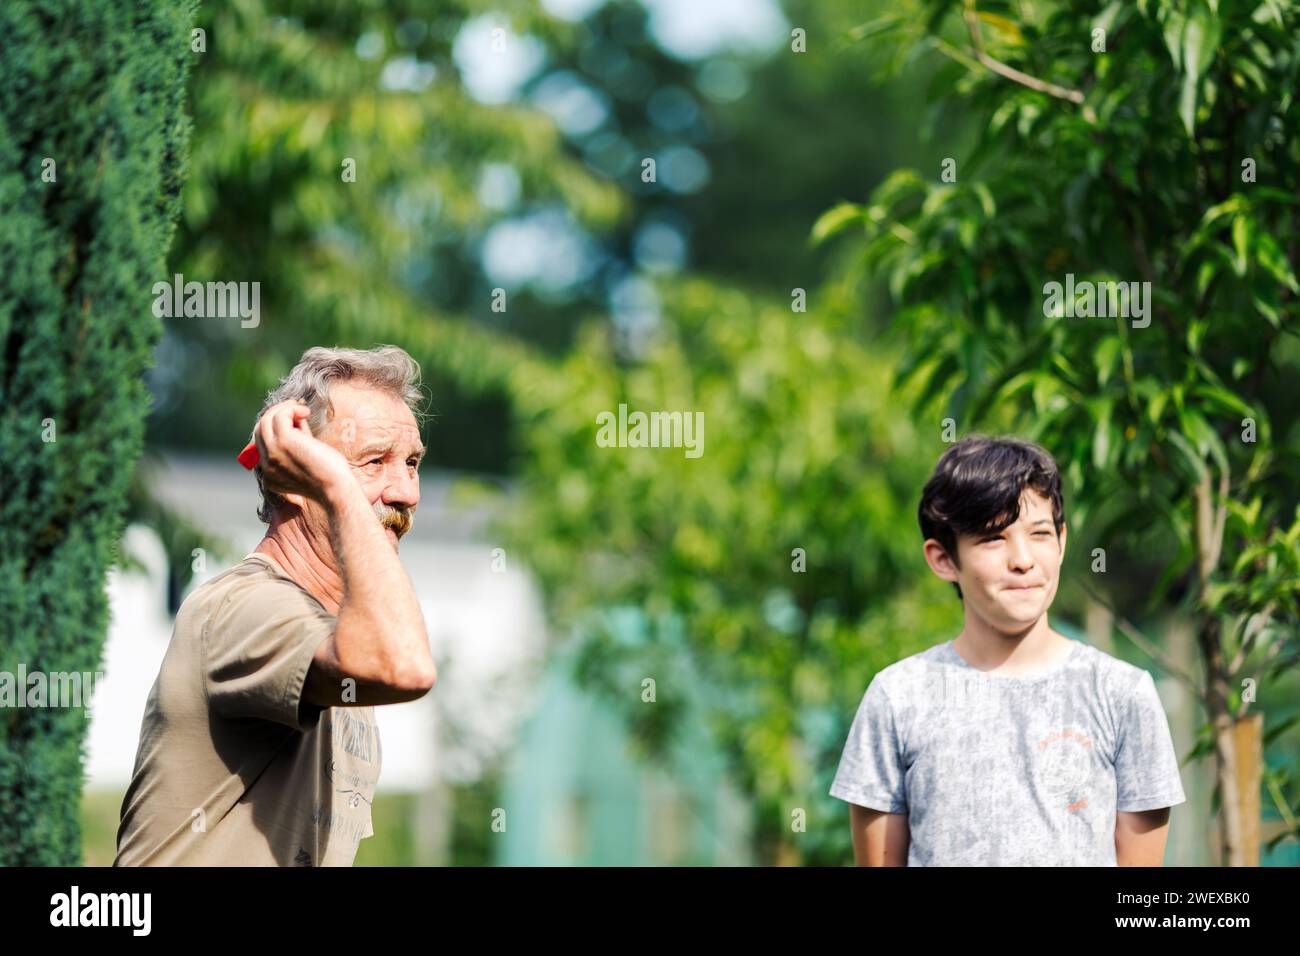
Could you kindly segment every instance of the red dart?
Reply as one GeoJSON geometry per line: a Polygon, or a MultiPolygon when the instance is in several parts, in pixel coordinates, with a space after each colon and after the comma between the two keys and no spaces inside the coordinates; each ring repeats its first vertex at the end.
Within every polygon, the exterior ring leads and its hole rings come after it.
{"type": "Polygon", "coordinates": [[[248,470],[252,470],[259,462],[259,453],[257,448],[255,442],[250,442],[240,453],[237,457],[238,462],[248,470]]]}

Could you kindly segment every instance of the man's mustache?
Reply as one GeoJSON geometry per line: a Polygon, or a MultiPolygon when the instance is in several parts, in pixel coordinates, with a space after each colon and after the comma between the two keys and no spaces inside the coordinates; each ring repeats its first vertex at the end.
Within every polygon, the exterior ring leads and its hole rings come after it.
{"type": "Polygon", "coordinates": [[[399,539],[409,532],[413,523],[413,514],[409,508],[388,506],[377,502],[374,506],[374,510],[382,525],[386,528],[393,528],[399,539]]]}

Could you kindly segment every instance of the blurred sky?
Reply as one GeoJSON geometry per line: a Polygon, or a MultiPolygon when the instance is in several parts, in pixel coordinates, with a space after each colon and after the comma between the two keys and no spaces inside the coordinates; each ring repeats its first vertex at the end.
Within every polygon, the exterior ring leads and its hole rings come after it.
{"type": "MultiPolygon", "coordinates": [[[[698,86],[720,102],[735,100],[748,88],[745,74],[734,62],[708,59],[723,52],[767,56],[784,42],[790,27],[773,0],[641,0],[648,13],[650,35],[664,51],[684,62],[698,63],[698,86]]],[[[563,303],[566,291],[596,275],[607,256],[565,208],[543,206],[500,221],[488,229],[481,246],[482,268],[490,281],[510,290],[527,285],[543,300],[563,303]]],[[[465,89],[479,102],[495,105],[521,101],[523,88],[547,69],[546,47],[535,37],[517,35],[494,13],[468,19],[458,33],[453,52],[465,89]],[[492,47],[495,30],[500,29],[507,56],[492,47]]],[[[584,151],[588,162],[609,175],[625,174],[640,161],[617,130],[608,96],[571,70],[555,70],[535,85],[526,101],[548,114],[570,140],[590,139],[584,151]]],[[[689,229],[678,215],[647,216],[632,239],[631,254],[638,271],[657,274],[682,270],[688,265],[689,229]]],[[[615,268],[605,279],[605,294],[611,318],[632,344],[650,334],[658,318],[658,305],[645,279],[615,268]]],[[[655,152],[657,182],[678,195],[698,193],[711,181],[709,163],[700,151],[682,142],[655,152]]],[[[700,111],[691,93],[671,84],[652,92],[645,106],[650,121],[666,132],[687,133],[700,111]]],[[[509,212],[519,200],[519,179],[509,165],[488,166],[480,183],[480,195],[487,206],[509,212]]],[[[631,86],[653,84],[654,78],[619,49],[609,51],[605,68],[631,86]]],[[[542,7],[555,17],[579,21],[600,7],[605,0],[542,0],[542,7]]],[[[433,80],[416,65],[394,60],[393,85],[426,85],[433,80]]],[[[360,55],[380,56],[375,37],[367,34],[357,45],[360,55]]]]}

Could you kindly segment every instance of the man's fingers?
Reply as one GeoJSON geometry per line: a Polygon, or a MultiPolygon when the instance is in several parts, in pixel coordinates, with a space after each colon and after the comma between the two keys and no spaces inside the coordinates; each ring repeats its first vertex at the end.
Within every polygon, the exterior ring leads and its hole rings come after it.
{"type": "Polygon", "coordinates": [[[283,442],[288,432],[296,427],[299,405],[295,402],[290,401],[278,404],[269,410],[272,434],[278,442],[283,442]]]}
{"type": "Polygon", "coordinates": [[[280,460],[286,450],[286,446],[293,441],[292,434],[295,430],[314,438],[307,420],[312,410],[302,402],[290,400],[271,406],[264,414],[256,431],[255,440],[259,446],[259,453],[264,463],[274,462],[273,468],[281,467],[287,463],[280,460]]]}
{"type": "Polygon", "coordinates": [[[311,412],[310,408],[303,404],[298,404],[292,411],[292,425],[303,431],[310,437],[314,437],[308,420],[310,416],[311,412]]]}

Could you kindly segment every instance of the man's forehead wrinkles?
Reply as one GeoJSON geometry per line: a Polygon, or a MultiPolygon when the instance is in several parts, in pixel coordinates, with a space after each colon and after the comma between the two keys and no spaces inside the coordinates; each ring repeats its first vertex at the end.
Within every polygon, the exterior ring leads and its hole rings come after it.
{"type": "Polygon", "coordinates": [[[413,425],[369,420],[356,422],[355,427],[359,441],[393,441],[405,438],[414,438],[418,443],[419,439],[419,430],[413,425]]]}
{"type": "MultiPolygon", "coordinates": [[[[389,453],[396,447],[393,443],[385,442],[372,443],[361,444],[358,449],[357,454],[364,455],[375,453],[389,453]]],[[[423,446],[417,446],[407,451],[407,456],[422,457],[426,454],[427,449],[423,446]]]]}
{"type": "Polygon", "coordinates": [[[401,436],[387,435],[383,434],[359,437],[356,446],[362,453],[369,451],[390,451],[396,447],[407,445],[410,449],[409,454],[424,456],[428,448],[420,441],[418,431],[413,437],[413,441],[401,441],[401,436]]]}

